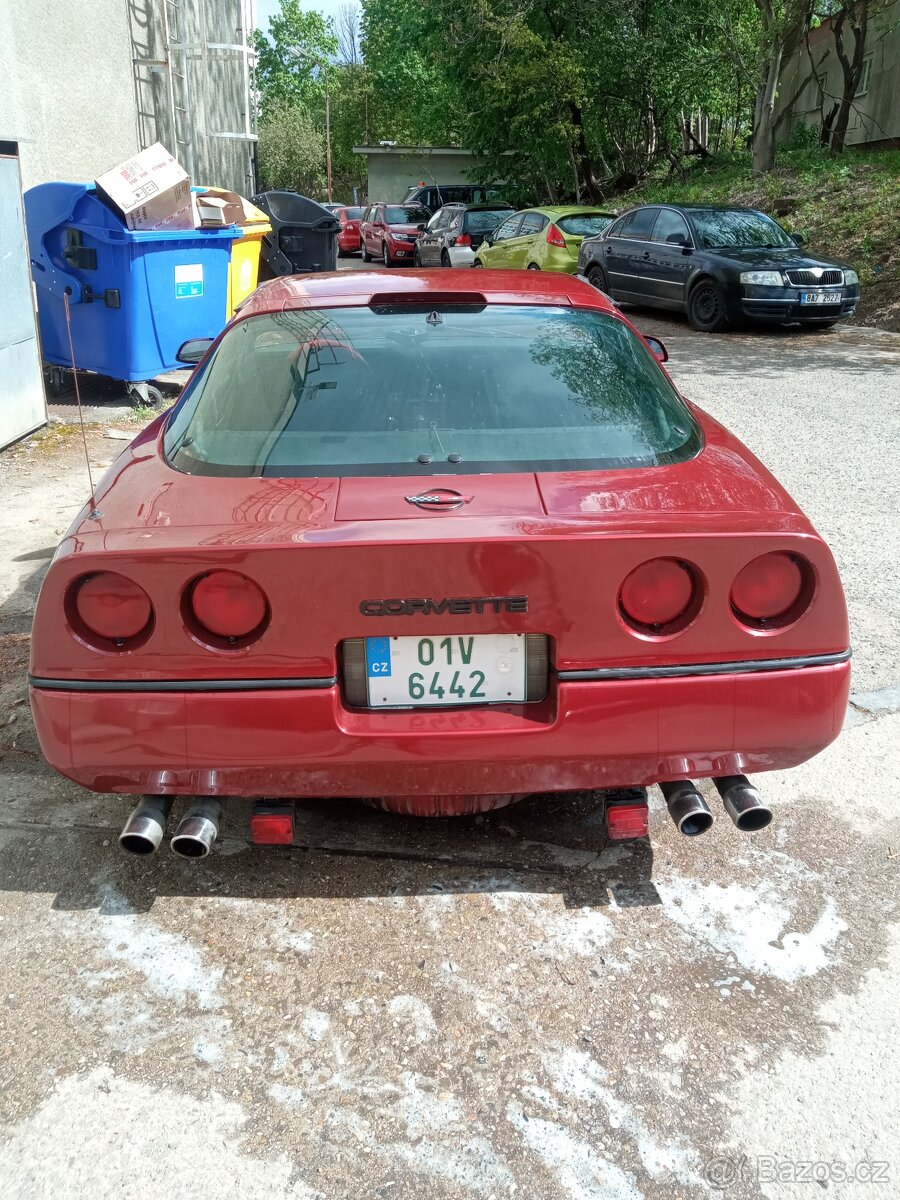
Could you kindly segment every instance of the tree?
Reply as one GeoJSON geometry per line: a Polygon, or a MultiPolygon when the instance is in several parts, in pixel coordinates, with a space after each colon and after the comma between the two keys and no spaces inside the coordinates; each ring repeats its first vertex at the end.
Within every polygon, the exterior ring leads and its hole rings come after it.
{"type": "Polygon", "coordinates": [[[287,100],[304,105],[312,112],[324,111],[324,91],[318,61],[330,61],[338,52],[338,40],[329,24],[320,12],[301,10],[298,0],[280,0],[280,10],[270,19],[268,34],[254,30],[254,47],[258,56],[257,81],[263,114],[269,104],[287,100]]]}
{"type": "Polygon", "coordinates": [[[842,94],[838,102],[831,133],[830,148],[833,156],[843,152],[851,109],[861,79],[871,4],[868,0],[852,0],[842,5],[831,21],[836,52],[842,75],[842,94]],[[853,50],[848,52],[845,42],[845,26],[853,35],[853,50]]]}
{"type": "Polygon", "coordinates": [[[751,141],[753,174],[763,174],[773,169],[775,160],[775,107],[784,59],[801,45],[812,15],[812,0],[754,0],[760,19],[760,35],[758,43],[756,92],[751,141]]]}
{"type": "Polygon", "coordinates": [[[322,133],[315,125],[309,113],[297,100],[288,98],[271,100],[265,108],[259,126],[259,139],[257,147],[259,170],[266,187],[278,190],[295,190],[306,195],[321,194],[324,184],[325,149],[322,133]]]}

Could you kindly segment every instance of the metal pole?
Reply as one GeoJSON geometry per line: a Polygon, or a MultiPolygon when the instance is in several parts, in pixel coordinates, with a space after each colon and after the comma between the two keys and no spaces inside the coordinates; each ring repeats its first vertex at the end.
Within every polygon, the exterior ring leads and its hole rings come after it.
{"type": "Polygon", "coordinates": [[[330,126],[330,107],[329,74],[327,65],[323,63],[325,91],[326,144],[327,182],[327,196],[329,202],[333,201],[331,133],[330,126]]]}

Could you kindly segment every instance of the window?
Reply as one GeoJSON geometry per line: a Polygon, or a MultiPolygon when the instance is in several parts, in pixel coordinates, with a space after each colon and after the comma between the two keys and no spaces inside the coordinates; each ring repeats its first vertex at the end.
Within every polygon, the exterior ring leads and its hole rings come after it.
{"type": "Polygon", "coordinates": [[[633,468],[685,461],[701,450],[701,436],[691,414],[639,337],[615,316],[563,306],[430,303],[287,310],[244,318],[231,327],[172,413],[164,436],[165,454],[173,468],[196,475],[276,477],[412,476],[633,468]]]}
{"type": "Polygon", "coordinates": [[[869,55],[864,58],[859,81],[855,93],[855,97],[859,97],[865,95],[868,90],[870,81],[872,65],[872,55],[869,55]]]}
{"type": "Polygon", "coordinates": [[[466,215],[466,226],[469,231],[481,233],[488,232],[496,228],[498,224],[509,213],[508,209],[493,210],[482,209],[478,210],[469,210],[466,215]]]}
{"type": "Polygon", "coordinates": [[[678,213],[669,209],[664,209],[660,211],[652,232],[652,241],[680,246],[691,246],[691,240],[687,224],[683,217],[678,213]]]}
{"type": "Polygon", "coordinates": [[[427,221],[426,230],[429,234],[439,231],[446,219],[446,214],[444,209],[442,209],[427,221]]]}
{"type": "Polygon", "coordinates": [[[549,218],[542,214],[535,212],[527,212],[523,215],[521,225],[514,236],[527,236],[536,234],[545,228],[549,222],[549,218]]]}
{"type": "Polygon", "coordinates": [[[505,240],[515,236],[522,219],[522,214],[516,213],[497,227],[491,239],[495,242],[505,240]]]}
{"type": "Polygon", "coordinates": [[[750,210],[734,209],[729,210],[695,209],[689,211],[699,245],[706,249],[742,247],[777,248],[795,248],[795,242],[775,221],[761,213],[750,210]]]}
{"type": "Polygon", "coordinates": [[[659,210],[655,208],[639,208],[626,215],[620,227],[620,231],[616,236],[637,240],[647,240],[649,236],[659,210]]]}
{"type": "Polygon", "coordinates": [[[612,217],[607,214],[595,213],[575,214],[561,218],[556,223],[561,232],[575,236],[587,237],[595,235],[603,231],[612,222],[612,217]]]}
{"type": "Polygon", "coordinates": [[[416,205],[390,205],[385,208],[383,217],[388,225],[400,225],[426,223],[430,218],[431,214],[423,207],[416,205]]]}
{"type": "Polygon", "coordinates": [[[363,209],[356,207],[345,207],[341,210],[347,220],[357,220],[363,217],[363,209]]]}

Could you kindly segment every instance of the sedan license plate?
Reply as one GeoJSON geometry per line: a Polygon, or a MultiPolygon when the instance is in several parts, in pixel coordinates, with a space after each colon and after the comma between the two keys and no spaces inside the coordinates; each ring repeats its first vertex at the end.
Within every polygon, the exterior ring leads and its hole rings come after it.
{"type": "Polygon", "coordinates": [[[801,292],[800,297],[801,304],[808,305],[818,304],[837,303],[839,299],[837,295],[827,292],[820,291],[816,292],[801,292]]]}
{"type": "Polygon", "coordinates": [[[369,705],[373,707],[439,707],[525,701],[526,695],[526,638],[524,634],[454,635],[444,637],[367,637],[365,649],[369,705]]]}

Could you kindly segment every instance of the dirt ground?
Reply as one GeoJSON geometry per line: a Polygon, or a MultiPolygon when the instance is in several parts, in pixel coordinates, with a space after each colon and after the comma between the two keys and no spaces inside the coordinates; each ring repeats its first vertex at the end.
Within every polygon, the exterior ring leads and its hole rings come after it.
{"type": "MultiPolygon", "coordinates": [[[[895,790],[900,767],[900,340],[864,332],[704,338],[677,321],[640,320],[668,341],[673,375],[686,392],[727,424],[781,477],[832,544],[848,591],[855,649],[853,702],[839,742],[805,767],[756,779],[776,818],[757,835],[739,835],[710,796],[718,821],[705,839],[681,839],[653,795],[651,842],[604,847],[596,796],[536,798],[490,817],[426,823],[323,800],[301,807],[301,849],[259,851],[246,842],[244,805],[230,807],[217,853],[196,865],[163,851],[150,861],[125,858],[115,844],[129,801],[89,794],[53,775],[40,759],[24,686],[31,612],[50,554],[86,494],[83,452],[76,430],[57,426],[0,455],[0,1165],[3,1200],[216,1199],[431,1200],[674,1200],[722,1194],[742,1198],[900,1195],[900,1053],[895,1025],[900,983],[900,831],[895,790]]],[[[90,456],[100,472],[126,443],[92,428],[90,456]]],[[[118,413],[112,429],[133,431],[118,413]]]]}

